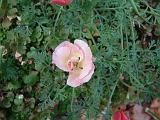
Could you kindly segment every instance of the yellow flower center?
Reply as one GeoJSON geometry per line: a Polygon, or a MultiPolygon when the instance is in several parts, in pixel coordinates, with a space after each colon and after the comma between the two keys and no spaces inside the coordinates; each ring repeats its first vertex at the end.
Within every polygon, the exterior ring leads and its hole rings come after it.
{"type": "Polygon", "coordinates": [[[68,68],[72,71],[73,71],[77,70],[75,71],[83,69],[82,65],[82,61],[80,57],[75,57],[77,58],[73,57],[72,57],[67,64],[68,68]]]}

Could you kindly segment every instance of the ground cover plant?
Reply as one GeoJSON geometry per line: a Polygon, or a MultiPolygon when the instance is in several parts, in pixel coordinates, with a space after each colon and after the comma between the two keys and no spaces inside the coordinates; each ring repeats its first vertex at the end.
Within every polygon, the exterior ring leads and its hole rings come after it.
{"type": "MultiPolygon", "coordinates": [[[[157,115],[160,114],[160,106],[158,103],[160,96],[160,0],[74,0],[67,5],[63,6],[55,4],[49,0],[0,0],[0,120],[75,120],[84,119],[88,120],[95,119],[101,119],[110,120],[112,115],[117,111],[119,106],[121,111],[115,115],[118,116],[134,104],[134,112],[138,110],[142,111],[142,106],[149,106],[157,109],[146,113],[150,114],[151,119],[159,119],[157,115]],[[68,86],[67,83],[68,74],[60,69],[54,64],[52,64],[52,53],[58,45],[65,41],[69,41],[73,44],[75,39],[80,39],[86,42],[89,46],[92,52],[94,58],[93,62],[95,69],[91,79],[87,82],[77,87],[68,86]],[[120,104],[126,104],[127,108],[122,108],[120,104]]],[[[148,120],[149,118],[142,114],[137,117],[133,116],[129,118],[132,120],[148,120]]]]}

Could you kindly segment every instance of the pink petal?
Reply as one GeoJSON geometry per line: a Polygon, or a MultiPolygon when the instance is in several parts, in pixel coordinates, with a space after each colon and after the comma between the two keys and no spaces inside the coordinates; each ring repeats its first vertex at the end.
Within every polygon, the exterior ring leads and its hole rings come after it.
{"type": "Polygon", "coordinates": [[[81,40],[76,39],[74,42],[74,44],[78,46],[83,52],[84,56],[83,67],[82,65],[83,68],[81,73],[80,78],[81,79],[88,74],[90,70],[92,67],[93,62],[92,53],[90,48],[87,43],[81,40]]]}
{"type": "Polygon", "coordinates": [[[70,72],[69,75],[67,82],[68,85],[72,87],[77,87],[84,83],[89,81],[91,78],[94,72],[95,67],[93,63],[92,66],[92,68],[90,70],[87,74],[88,75],[83,76],[83,78],[79,78],[79,77],[81,73],[82,72],[70,72]]]}
{"type": "Polygon", "coordinates": [[[54,64],[59,68],[65,71],[68,71],[66,64],[66,61],[68,57],[70,54],[70,49],[66,47],[63,47],[59,48],[60,49],[56,52],[53,52],[52,59],[52,63],[54,64]]]}
{"type": "Polygon", "coordinates": [[[61,47],[69,47],[71,50],[71,58],[72,56],[75,57],[79,57],[77,56],[81,57],[82,60],[83,58],[83,52],[81,48],[75,45],[68,41],[66,41],[62,42],[59,46],[56,47],[55,51],[59,49],[61,47]]]}
{"type": "Polygon", "coordinates": [[[65,71],[68,71],[66,64],[67,65],[66,61],[67,63],[68,58],[71,53],[72,47],[75,46],[71,43],[67,41],[64,41],[66,42],[62,42],[59,46],[56,47],[54,53],[53,51],[52,60],[53,65],[54,64],[61,69],[65,71]]]}
{"type": "Polygon", "coordinates": [[[93,64],[92,60],[88,59],[90,60],[86,59],[83,61],[82,62],[82,67],[83,69],[81,71],[81,75],[80,73],[79,79],[81,79],[89,73],[93,66],[93,64]]]}
{"type": "Polygon", "coordinates": [[[82,40],[76,39],[74,42],[75,46],[76,44],[81,50],[82,48],[82,50],[84,54],[85,58],[90,59],[92,59],[92,53],[90,48],[87,43],[82,40]]]}
{"type": "Polygon", "coordinates": [[[74,46],[73,44],[68,41],[65,41],[63,42],[56,47],[55,50],[56,52],[59,48],[64,47],[69,47],[70,48],[74,46]]]}
{"type": "Polygon", "coordinates": [[[93,63],[92,62],[92,66],[90,70],[87,75],[80,79],[83,81],[83,83],[88,82],[91,78],[94,72],[95,67],[93,63]]]}

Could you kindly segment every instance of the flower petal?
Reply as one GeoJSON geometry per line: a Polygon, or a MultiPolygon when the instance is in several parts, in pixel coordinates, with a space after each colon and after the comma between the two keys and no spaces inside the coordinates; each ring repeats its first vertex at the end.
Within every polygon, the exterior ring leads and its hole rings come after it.
{"type": "Polygon", "coordinates": [[[114,113],[113,116],[113,120],[129,120],[129,119],[125,114],[123,111],[118,111],[114,113]]]}
{"type": "Polygon", "coordinates": [[[88,82],[91,78],[94,72],[95,67],[93,63],[92,62],[92,67],[86,76],[81,79],[83,82],[83,83],[88,82]]]}
{"type": "Polygon", "coordinates": [[[52,59],[52,63],[54,64],[59,68],[65,71],[68,71],[66,64],[66,61],[68,57],[70,54],[70,49],[66,47],[63,47],[59,48],[60,49],[56,52],[53,52],[52,59]]]}
{"type": "Polygon", "coordinates": [[[85,58],[90,59],[92,59],[92,53],[90,48],[87,43],[82,40],[76,39],[74,42],[75,46],[76,44],[81,50],[82,48],[82,50],[84,54],[85,58]]]}
{"type": "Polygon", "coordinates": [[[65,71],[68,71],[66,64],[69,56],[71,53],[72,47],[75,46],[71,43],[67,41],[64,42],[60,44],[60,45],[56,47],[54,53],[53,51],[52,60],[53,65],[54,64],[61,69],[65,71]]]}
{"type": "Polygon", "coordinates": [[[74,44],[80,48],[82,50],[84,55],[82,56],[84,56],[83,60],[82,67],[83,68],[81,72],[80,79],[81,79],[88,74],[90,70],[92,67],[93,62],[92,53],[90,48],[87,43],[82,40],[76,39],[74,42],[74,44]]]}
{"type": "Polygon", "coordinates": [[[55,50],[56,52],[59,48],[64,47],[69,47],[70,48],[74,46],[73,44],[68,41],[65,41],[63,42],[56,47],[55,50]]]}
{"type": "Polygon", "coordinates": [[[95,67],[93,63],[92,65],[92,68],[90,70],[87,75],[86,74],[83,78],[79,78],[79,77],[81,73],[79,72],[70,72],[69,75],[67,82],[68,85],[72,87],[77,87],[84,83],[89,81],[91,78],[94,72],[95,67]]]}
{"type": "Polygon", "coordinates": [[[121,112],[117,111],[119,112],[115,112],[113,115],[113,120],[121,120],[121,112]]]}
{"type": "Polygon", "coordinates": [[[69,5],[72,1],[73,0],[52,0],[51,3],[54,4],[60,5],[63,6],[69,5]]]}
{"type": "Polygon", "coordinates": [[[82,67],[83,69],[81,71],[81,75],[80,73],[79,79],[81,79],[89,73],[93,66],[93,64],[92,60],[88,59],[90,60],[86,59],[82,62],[82,67]]]}
{"type": "Polygon", "coordinates": [[[122,120],[129,120],[129,119],[122,110],[121,115],[122,120]]]}

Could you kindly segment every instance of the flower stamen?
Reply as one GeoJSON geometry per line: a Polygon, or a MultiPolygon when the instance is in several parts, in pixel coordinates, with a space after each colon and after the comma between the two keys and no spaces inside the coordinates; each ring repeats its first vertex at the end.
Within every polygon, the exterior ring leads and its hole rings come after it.
{"type": "Polygon", "coordinates": [[[83,67],[78,67],[81,69],[83,69],[83,67]]]}

